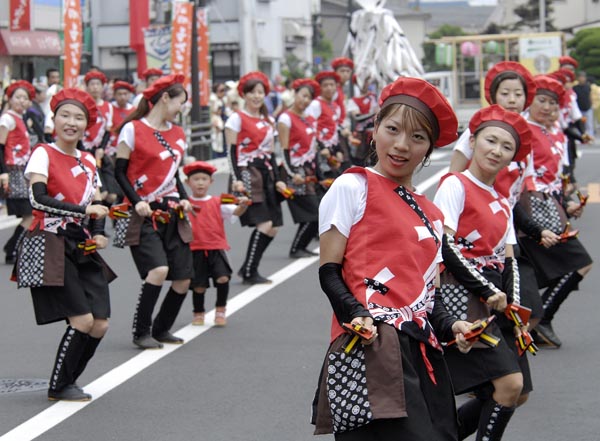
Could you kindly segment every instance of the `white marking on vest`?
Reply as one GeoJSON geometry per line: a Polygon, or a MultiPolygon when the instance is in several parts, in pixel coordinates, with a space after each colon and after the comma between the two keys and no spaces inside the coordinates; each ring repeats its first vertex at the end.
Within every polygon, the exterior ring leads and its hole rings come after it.
{"type": "Polygon", "coordinates": [[[82,173],[84,173],[84,170],[78,165],[75,166],[71,168],[71,172],[74,178],[78,176],[82,173]]]}
{"type": "Polygon", "coordinates": [[[477,240],[482,237],[478,230],[474,230],[466,236],[465,239],[471,243],[473,243],[477,240]]]}
{"type": "Polygon", "coordinates": [[[59,201],[61,201],[65,199],[65,197],[62,193],[58,193],[54,198],[59,201]]]}
{"type": "MultiPolygon", "coordinates": [[[[390,271],[388,267],[385,267],[376,274],[372,279],[384,284],[396,276],[390,271]]],[[[370,300],[370,298],[376,291],[371,288],[367,288],[366,293],[366,298],[367,304],[370,300]]]]}
{"type": "Polygon", "coordinates": [[[161,151],[159,155],[162,160],[166,160],[168,158],[172,158],[172,157],[169,151],[165,150],[163,151],[161,151]]]}
{"type": "Polygon", "coordinates": [[[493,213],[495,214],[503,209],[501,205],[498,201],[494,201],[490,203],[489,206],[493,213]]]}
{"type": "Polygon", "coordinates": [[[418,235],[418,240],[421,241],[425,239],[432,238],[434,238],[433,237],[427,227],[423,226],[416,226],[414,227],[418,235]]]}
{"type": "MultiPolygon", "coordinates": [[[[186,150],[187,146],[186,142],[185,140],[180,138],[175,143],[181,147],[181,149],[186,150]]],[[[179,152],[176,152],[177,155],[179,155],[179,152]]]]}

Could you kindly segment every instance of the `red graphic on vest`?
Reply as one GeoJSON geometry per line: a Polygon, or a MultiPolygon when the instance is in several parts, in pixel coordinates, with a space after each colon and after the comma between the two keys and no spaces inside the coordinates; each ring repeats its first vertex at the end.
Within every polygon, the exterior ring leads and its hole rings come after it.
{"type": "Polygon", "coordinates": [[[186,147],[186,139],[184,131],[181,127],[173,125],[170,129],[158,132],[166,141],[170,147],[170,151],[162,145],[154,134],[155,130],[140,120],[133,120],[135,145],[130,157],[129,166],[127,172],[127,176],[139,196],[145,201],[149,202],[160,200],[164,197],[169,196],[178,197],[175,177],[184,154],[186,147]]]}
{"type": "Polygon", "coordinates": [[[510,225],[511,213],[511,208],[506,198],[499,194],[495,195],[488,190],[478,185],[462,173],[450,174],[443,177],[441,182],[451,176],[456,176],[462,184],[464,189],[464,207],[459,219],[455,237],[455,241],[461,252],[479,270],[487,266],[495,266],[502,270],[504,265],[506,240],[510,225]]]}
{"type": "MultiPolygon", "coordinates": [[[[373,92],[369,92],[365,95],[351,98],[352,100],[358,108],[358,113],[361,115],[366,115],[370,114],[375,113],[378,107],[377,97],[373,92]]],[[[374,114],[373,117],[367,120],[355,123],[355,129],[360,132],[365,131],[369,125],[373,124],[374,118],[374,114]]]]}
{"type": "Polygon", "coordinates": [[[114,132],[117,128],[121,126],[126,117],[136,109],[136,107],[127,102],[126,108],[122,108],[117,105],[115,103],[111,104],[113,108],[112,125],[112,131],[111,138],[109,144],[105,149],[105,153],[109,155],[115,155],[118,143],[118,133],[114,132]]]}
{"type": "Polygon", "coordinates": [[[296,167],[314,160],[316,152],[314,146],[316,135],[316,121],[314,117],[310,116],[302,117],[292,112],[286,111],[291,121],[291,126],[289,136],[289,141],[290,159],[291,165],[296,167]]]}
{"type": "Polygon", "coordinates": [[[256,158],[265,159],[269,160],[273,151],[274,133],[273,125],[261,118],[252,117],[244,112],[237,112],[241,120],[241,129],[237,136],[237,156],[238,166],[246,166],[256,158]]]}
{"type": "MultiPolygon", "coordinates": [[[[439,345],[427,320],[427,313],[432,311],[435,288],[434,284],[437,268],[438,244],[420,216],[397,194],[398,184],[376,173],[360,168],[353,168],[346,172],[364,174],[367,180],[367,200],[364,214],[361,220],[353,226],[346,247],[343,264],[344,279],[350,290],[361,303],[367,307],[375,320],[385,322],[438,349],[439,345]],[[381,284],[387,289],[380,289],[381,284]],[[397,218],[397,222],[389,221],[397,218]]],[[[432,226],[440,244],[443,231],[443,216],[439,209],[423,196],[410,193],[432,226]]],[[[332,325],[332,341],[344,332],[334,318],[332,325]]]]}
{"type": "Polygon", "coordinates": [[[562,164],[562,160],[564,152],[564,145],[560,142],[560,138],[547,131],[544,127],[531,123],[529,125],[533,135],[532,150],[532,156],[535,170],[535,174],[533,179],[536,191],[546,192],[559,191],[562,186],[561,180],[562,164]]]}
{"type": "Polygon", "coordinates": [[[339,120],[342,124],[345,119],[346,115],[345,100],[345,95],[342,87],[338,85],[337,88],[336,95],[334,100],[340,110],[339,115],[339,120]]]}
{"type": "Polygon", "coordinates": [[[24,121],[22,115],[8,109],[7,114],[11,116],[15,122],[15,128],[8,133],[5,143],[5,165],[25,166],[29,159],[31,151],[29,135],[24,121]]]}
{"type": "MultiPolygon", "coordinates": [[[[79,159],[64,153],[54,146],[40,143],[37,148],[43,148],[47,153],[49,162],[47,186],[48,195],[60,201],[83,206],[89,205],[93,199],[97,189],[96,162],[94,157],[88,152],[81,152],[79,159]]],[[[60,216],[33,209],[34,221],[29,230],[33,230],[38,224],[43,230],[56,232],[59,227],[63,228],[69,223],[81,224],[84,219],[67,216],[60,216]]]]}

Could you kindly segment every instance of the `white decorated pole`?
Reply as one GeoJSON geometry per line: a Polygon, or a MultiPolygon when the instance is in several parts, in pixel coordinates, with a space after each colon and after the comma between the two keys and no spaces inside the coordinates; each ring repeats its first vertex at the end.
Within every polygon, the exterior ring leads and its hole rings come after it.
{"type": "Polygon", "coordinates": [[[343,53],[352,52],[355,69],[359,86],[368,78],[380,88],[392,82],[400,76],[422,77],[424,73],[423,68],[404,32],[391,11],[384,8],[386,0],[356,0],[362,9],[353,12],[348,36],[343,53]]]}

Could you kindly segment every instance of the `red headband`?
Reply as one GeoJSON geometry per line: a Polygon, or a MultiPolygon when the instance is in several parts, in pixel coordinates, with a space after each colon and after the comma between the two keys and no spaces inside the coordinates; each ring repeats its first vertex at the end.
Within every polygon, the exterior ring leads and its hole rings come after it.
{"type": "Polygon", "coordinates": [[[31,83],[25,80],[18,80],[8,86],[6,90],[6,95],[11,98],[15,91],[20,88],[25,90],[28,95],[30,100],[34,100],[36,92],[35,89],[31,83]]]}
{"type": "Polygon", "coordinates": [[[96,123],[98,110],[94,99],[86,92],[79,89],[71,88],[63,89],[53,96],[50,103],[51,110],[55,113],[57,108],[63,103],[70,102],[74,104],[79,104],[82,109],[87,113],[87,120],[88,122],[86,128],[88,128],[96,123]]]}
{"type": "Polygon", "coordinates": [[[239,96],[243,96],[244,92],[244,87],[249,81],[254,80],[260,82],[263,86],[265,91],[265,95],[268,95],[270,91],[269,79],[264,73],[257,71],[253,71],[246,74],[240,78],[237,88],[239,96]]]}
{"type": "Polygon", "coordinates": [[[169,74],[171,75],[164,76],[155,81],[150,87],[146,88],[143,92],[143,96],[148,102],[156,95],[162,91],[175,84],[183,84],[185,79],[184,75],[180,74],[169,74]]]}

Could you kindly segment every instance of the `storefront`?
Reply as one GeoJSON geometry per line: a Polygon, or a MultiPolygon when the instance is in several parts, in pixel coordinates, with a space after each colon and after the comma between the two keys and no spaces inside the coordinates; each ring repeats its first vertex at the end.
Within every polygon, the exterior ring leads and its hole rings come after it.
{"type": "Polygon", "coordinates": [[[44,75],[48,68],[58,68],[61,54],[61,45],[58,31],[26,31],[12,32],[7,29],[0,29],[0,74],[4,83],[12,79],[25,79],[32,82],[34,78],[39,78],[44,75]]]}

